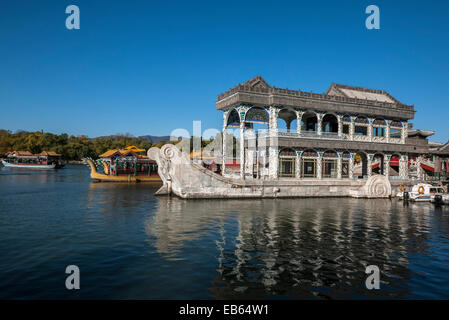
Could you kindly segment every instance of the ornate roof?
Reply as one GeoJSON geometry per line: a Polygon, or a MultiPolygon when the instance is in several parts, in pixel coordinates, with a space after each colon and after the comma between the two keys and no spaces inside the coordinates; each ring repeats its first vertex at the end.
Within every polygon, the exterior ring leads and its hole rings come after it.
{"type": "Polygon", "coordinates": [[[130,156],[134,156],[135,158],[142,159],[146,159],[147,157],[148,156],[138,154],[134,151],[133,150],[121,149],[111,149],[113,150],[109,150],[99,156],[99,158],[110,158],[116,155],[123,157],[130,156]]]}
{"type": "MultiPolygon", "coordinates": [[[[444,155],[449,155],[449,141],[444,144],[440,143],[432,143],[434,144],[430,146],[430,151],[433,153],[444,155]]],[[[429,143],[430,145],[430,142],[429,143]]]]}
{"type": "Polygon", "coordinates": [[[259,75],[241,84],[238,85],[218,96],[216,101],[217,109],[225,109],[244,104],[265,107],[272,105],[280,105],[300,108],[312,104],[317,109],[326,108],[330,106],[342,112],[352,113],[364,113],[375,116],[384,116],[392,118],[408,119],[412,119],[415,113],[413,105],[407,105],[402,103],[385,91],[332,83],[326,93],[316,93],[303,91],[278,88],[271,86],[259,75]]]}
{"type": "Polygon", "coordinates": [[[384,102],[394,104],[401,103],[387,92],[383,90],[378,90],[365,88],[333,83],[329,88],[326,93],[326,95],[333,95],[345,97],[350,98],[361,99],[384,102]]]}
{"type": "Polygon", "coordinates": [[[59,157],[62,155],[60,154],[55,153],[57,152],[49,151],[43,151],[39,154],[37,155],[42,156],[48,156],[59,157]]]}
{"type": "Polygon", "coordinates": [[[15,156],[34,156],[31,152],[27,151],[12,151],[5,154],[7,157],[8,155],[15,156]]]}

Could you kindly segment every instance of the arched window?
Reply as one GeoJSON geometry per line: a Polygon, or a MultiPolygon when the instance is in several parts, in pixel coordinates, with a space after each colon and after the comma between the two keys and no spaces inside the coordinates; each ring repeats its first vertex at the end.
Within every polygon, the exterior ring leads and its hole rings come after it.
{"type": "Polygon", "coordinates": [[[372,164],[372,173],[379,174],[385,174],[384,161],[384,155],[380,153],[376,153],[373,157],[372,164]]]}
{"type": "Polygon", "coordinates": [[[337,152],[336,152],[332,150],[328,150],[323,153],[322,166],[322,177],[325,178],[337,178],[338,174],[338,159],[337,161],[338,156],[337,152]]]}
{"type": "Polygon", "coordinates": [[[373,122],[373,127],[372,136],[375,137],[383,137],[385,136],[386,128],[386,124],[385,120],[380,118],[376,118],[373,122]]]}
{"type": "Polygon", "coordinates": [[[325,133],[337,133],[338,131],[338,120],[336,116],[332,114],[327,114],[323,117],[322,122],[322,132],[325,133]]]}
{"type": "Polygon", "coordinates": [[[344,115],[342,118],[342,133],[348,135],[349,135],[350,132],[351,118],[349,115],[344,115]]]}
{"type": "Polygon", "coordinates": [[[227,125],[229,127],[239,127],[240,125],[240,117],[238,113],[234,108],[229,114],[228,116],[227,125]]]}
{"type": "Polygon", "coordinates": [[[304,178],[316,178],[317,176],[317,167],[318,155],[316,151],[311,149],[309,149],[302,152],[301,157],[301,177],[304,178]]]}
{"type": "Polygon", "coordinates": [[[323,155],[324,158],[338,158],[338,155],[336,151],[332,150],[328,150],[324,152],[323,155]]]}
{"type": "Polygon", "coordinates": [[[301,130],[304,131],[317,131],[317,118],[316,114],[310,111],[308,111],[302,116],[301,123],[301,130]]]}
{"type": "Polygon", "coordinates": [[[390,157],[389,166],[389,175],[392,176],[399,176],[400,159],[401,159],[400,155],[398,154],[394,154],[390,157]]]}
{"type": "Polygon", "coordinates": [[[246,114],[245,119],[246,122],[259,123],[268,124],[269,120],[269,116],[266,110],[262,108],[258,107],[252,107],[252,108],[248,110],[246,114]]]}
{"type": "Polygon", "coordinates": [[[283,109],[278,113],[278,125],[278,129],[285,129],[285,131],[290,132],[296,132],[296,124],[297,116],[295,111],[288,109],[283,109]],[[283,120],[281,123],[279,120],[283,120]]]}
{"type": "Polygon", "coordinates": [[[367,118],[362,116],[358,116],[355,120],[354,134],[357,135],[367,136],[368,134],[368,128],[369,122],[367,118]]]}
{"type": "Polygon", "coordinates": [[[279,156],[292,157],[296,157],[296,151],[290,148],[285,148],[280,151],[279,156]]]}
{"type": "Polygon", "coordinates": [[[308,149],[304,151],[303,151],[301,155],[303,157],[318,157],[318,153],[314,150],[312,149],[308,149]]]}
{"type": "Polygon", "coordinates": [[[358,152],[354,157],[354,176],[359,178],[363,178],[367,177],[367,155],[363,152],[358,152]]]}
{"type": "Polygon", "coordinates": [[[393,120],[392,122],[391,120],[390,127],[401,128],[402,128],[402,124],[401,122],[397,120],[393,120]]]}
{"type": "Polygon", "coordinates": [[[279,156],[279,177],[291,177],[289,178],[295,177],[296,173],[296,151],[292,149],[288,148],[285,148],[280,151],[279,156]]]}
{"type": "Polygon", "coordinates": [[[390,137],[393,138],[400,138],[401,136],[402,127],[402,123],[401,122],[397,120],[392,120],[390,124],[390,137]]]}

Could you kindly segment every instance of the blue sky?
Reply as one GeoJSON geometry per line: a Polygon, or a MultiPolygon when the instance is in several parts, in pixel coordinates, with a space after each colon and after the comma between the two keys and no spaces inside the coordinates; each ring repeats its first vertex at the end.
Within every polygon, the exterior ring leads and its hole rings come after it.
{"type": "Polygon", "coordinates": [[[402,102],[415,105],[417,112],[414,122],[415,128],[431,129],[437,132],[432,140],[446,142],[449,138],[449,58],[449,5],[447,1],[244,1],[74,1],[30,1],[0,1],[0,128],[12,130],[42,130],[56,133],[85,134],[91,137],[119,133],[166,135],[176,128],[185,128],[192,132],[192,120],[201,120],[203,129],[221,128],[222,116],[215,108],[216,95],[259,74],[270,84],[279,87],[324,93],[332,82],[386,90],[402,102]],[[71,4],[79,5],[81,13],[81,30],[65,29],[65,8],[71,4]],[[366,30],[365,25],[365,7],[375,3],[380,9],[381,30],[366,30]]]}

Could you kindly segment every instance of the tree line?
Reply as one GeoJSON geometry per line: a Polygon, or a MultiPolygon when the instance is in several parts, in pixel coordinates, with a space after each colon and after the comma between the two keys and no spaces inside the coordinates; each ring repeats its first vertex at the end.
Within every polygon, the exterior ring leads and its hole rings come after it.
{"type": "Polygon", "coordinates": [[[119,134],[111,136],[94,138],[89,138],[84,135],[75,136],[66,134],[56,134],[40,132],[41,131],[34,132],[20,131],[13,133],[7,130],[0,130],[0,157],[10,151],[28,151],[35,154],[45,151],[53,151],[62,155],[63,160],[80,160],[85,157],[91,157],[95,159],[101,154],[110,149],[122,149],[128,146],[133,145],[146,150],[154,146],[160,147],[169,142],[162,141],[157,143],[153,143],[144,138],[135,137],[129,134],[119,134]]]}

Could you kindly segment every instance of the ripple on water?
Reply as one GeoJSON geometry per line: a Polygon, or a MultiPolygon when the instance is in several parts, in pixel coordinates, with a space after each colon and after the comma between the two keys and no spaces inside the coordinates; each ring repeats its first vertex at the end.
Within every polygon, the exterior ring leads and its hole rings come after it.
{"type": "Polygon", "coordinates": [[[69,166],[63,170],[28,174],[0,171],[0,298],[135,298],[140,299],[201,298],[306,298],[311,299],[384,298],[447,298],[449,250],[449,207],[436,209],[428,204],[412,204],[404,207],[401,202],[386,200],[349,199],[264,199],[242,200],[200,200],[188,201],[175,198],[153,196],[156,189],[142,184],[119,184],[91,183],[86,167],[69,166]],[[83,290],[75,293],[64,289],[65,266],[76,263],[81,269],[83,290]],[[372,264],[379,266],[381,273],[381,290],[368,291],[365,287],[365,267],[372,264]]]}

